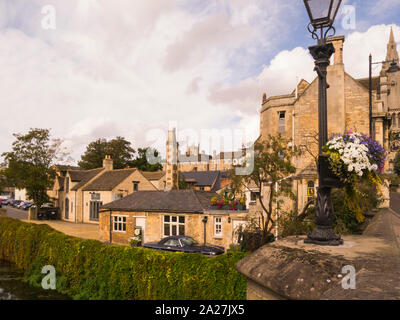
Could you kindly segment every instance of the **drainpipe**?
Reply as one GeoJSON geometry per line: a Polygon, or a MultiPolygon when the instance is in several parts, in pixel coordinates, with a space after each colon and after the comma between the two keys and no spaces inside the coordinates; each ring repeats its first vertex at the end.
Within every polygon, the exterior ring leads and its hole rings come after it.
{"type": "Polygon", "coordinates": [[[293,109],[292,114],[292,149],[294,149],[294,145],[295,131],[295,112],[293,109]]]}
{"type": "Polygon", "coordinates": [[[112,244],[112,212],[110,209],[109,213],[110,211],[110,235],[109,240],[110,238],[110,244],[112,244]]]}
{"type": "Polygon", "coordinates": [[[208,218],[206,215],[202,220],[202,221],[204,224],[204,246],[206,246],[206,226],[208,219],[208,218]]]}

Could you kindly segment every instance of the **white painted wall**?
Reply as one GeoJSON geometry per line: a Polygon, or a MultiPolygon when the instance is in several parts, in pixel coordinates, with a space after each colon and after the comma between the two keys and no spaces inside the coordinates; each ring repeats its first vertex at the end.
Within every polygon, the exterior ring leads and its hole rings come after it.
{"type": "Polygon", "coordinates": [[[26,193],[26,189],[15,189],[15,200],[22,200],[24,202],[28,201],[26,193]]]}

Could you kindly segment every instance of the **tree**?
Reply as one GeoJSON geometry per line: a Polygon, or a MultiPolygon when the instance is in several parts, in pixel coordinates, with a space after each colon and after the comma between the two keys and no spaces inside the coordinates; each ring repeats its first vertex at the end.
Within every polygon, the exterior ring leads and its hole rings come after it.
{"type": "Polygon", "coordinates": [[[295,197],[292,191],[290,182],[287,178],[295,173],[296,169],[292,163],[292,158],[300,153],[296,147],[289,146],[290,141],[284,138],[280,135],[276,136],[269,135],[266,140],[260,142],[256,142],[254,146],[254,169],[249,175],[245,176],[234,175],[231,187],[232,192],[235,194],[243,192],[243,190],[247,190],[251,191],[255,186],[260,192],[256,193],[256,197],[262,209],[259,215],[258,219],[254,219],[255,228],[262,232],[262,236],[261,245],[270,239],[270,234],[275,225],[274,203],[279,206],[283,201],[281,197],[284,196],[294,199],[295,197]],[[268,192],[263,193],[264,188],[267,188],[268,192]],[[274,187],[279,184],[278,190],[274,187]]]}
{"type": "Polygon", "coordinates": [[[133,158],[135,151],[131,146],[131,143],[122,137],[119,136],[109,141],[105,139],[98,139],[90,143],[87,147],[85,153],[81,157],[82,160],[78,162],[79,166],[84,169],[92,169],[99,168],[103,166],[103,160],[106,155],[110,155],[113,160],[114,169],[122,169],[128,167],[133,158]]]}
{"type": "Polygon", "coordinates": [[[149,147],[145,148],[139,148],[138,151],[138,156],[132,161],[130,161],[129,166],[133,168],[137,168],[142,171],[146,171],[150,172],[159,171],[163,169],[162,165],[160,162],[159,152],[152,148],[147,148],[149,147]],[[151,156],[151,161],[149,161],[151,156]]]}
{"type": "Polygon", "coordinates": [[[50,168],[56,161],[60,161],[67,153],[61,148],[62,141],[59,139],[50,139],[50,131],[47,129],[31,129],[26,135],[18,134],[14,134],[15,140],[12,145],[12,151],[3,153],[6,169],[4,171],[4,176],[9,186],[13,186],[20,189],[26,189],[27,195],[29,199],[33,200],[36,204],[40,205],[49,201],[47,194],[47,190],[52,186],[54,180],[55,172],[50,168]]]}
{"type": "Polygon", "coordinates": [[[314,131],[310,134],[308,134],[304,136],[303,140],[303,144],[300,145],[299,148],[303,153],[307,153],[310,157],[311,156],[317,168],[318,166],[318,162],[319,154],[318,150],[319,142],[319,136],[318,132],[314,131]]]}

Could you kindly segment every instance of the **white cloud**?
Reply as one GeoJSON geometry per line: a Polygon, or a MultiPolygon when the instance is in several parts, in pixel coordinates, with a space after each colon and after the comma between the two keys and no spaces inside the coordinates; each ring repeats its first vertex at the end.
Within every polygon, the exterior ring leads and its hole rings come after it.
{"type": "Polygon", "coordinates": [[[314,64],[307,50],[298,47],[290,51],[286,50],[281,52],[271,61],[269,65],[264,67],[261,73],[257,76],[253,78],[248,78],[233,86],[228,86],[220,85],[211,89],[210,100],[215,103],[222,104],[229,104],[242,111],[253,112],[256,110],[254,106],[260,105],[264,91],[269,96],[273,95],[286,94],[292,92],[296,86],[296,82],[303,78],[309,81],[313,80],[314,74],[313,70],[314,64]]]}
{"type": "MultiPolygon", "coordinates": [[[[368,63],[369,55],[371,52],[374,62],[384,61],[386,58],[387,49],[390,33],[390,26],[392,26],[396,41],[400,41],[400,27],[396,25],[377,25],[370,27],[365,33],[355,32],[349,35],[346,40],[344,46],[344,60],[346,71],[354,77],[359,78],[368,77],[368,63]]],[[[381,70],[381,65],[373,66],[374,75],[378,75],[381,70]]]]}
{"type": "MultiPolygon", "coordinates": [[[[151,129],[167,130],[169,120],[178,121],[179,128],[197,130],[213,128],[248,128],[247,139],[255,139],[258,135],[258,111],[263,91],[271,95],[292,92],[296,82],[296,76],[310,80],[314,77],[312,60],[306,49],[300,47],[280,52],[264,67],[257,66],[255,60],[267,52],[272,52],[288,35],[285,18],[296,19],[296,13],[290,3],[274,1],[211,0],[198,2],[199,10],[190,10],[179,0],[130,1],[126,0],[92,0],[82,5],[83,1],[77,2],[57,0],[52,1],[57,11],[57,30],[41,30],[41,6],[49,3],[43,0],[31,0],[27,6],[21,2],[5,0],[0,3],[0,66],[3,74],[0,80],[0,93],[8,121],[2,121],[0,151],[8,151],[13,140],[12,132],[25,132],[31,127],[51,128],[54,136],[65,138],[74,158],[78,160],[86,145],[96,138],[110,138],[121,135],[134,142],[135,147],[148,145],[153,142],[145,140],[151,129]],[[250,73],[255,75],[248,78],[241,73],[250,73]]],[[[357,41],[366,42],[366,34],[354,35],[345,42],[351,52],[357,51],[357,41]]],[[[361,73],[364,67],[361,57],[349,61],[348,71],[361,73]]],[[[373,46],[384,46],[378,50],[385,51],[387,40],[380,35],[378,30],[367,31],[376,38],[373,46]]],[[[161,139],[157,144],[161,148],[166,144],[161,139]]],[[[400,40],[400,30],[396,29],[396,35],[400,40]]]]}

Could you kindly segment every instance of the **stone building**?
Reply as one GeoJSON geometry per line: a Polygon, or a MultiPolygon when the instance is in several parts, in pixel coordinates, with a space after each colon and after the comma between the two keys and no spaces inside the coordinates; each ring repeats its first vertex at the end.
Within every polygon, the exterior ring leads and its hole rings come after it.
{"type": "Polygon", "coordinates": [[[135,229],[140,229],[142,239],[142,243],[157,242],[166,237],[176,235],[185,235],[190,236],[203,245],[205,236],[207,244],[218,245],[228,249],[232,243],[237,243],[237,236],[235,231],[241,224],[245,223],[247,212],[219,210],[210,210],[210,199],[218,195],[213,192],[190,190],[171,190],[169,191],[143,191],[132,194],[124,198],[102,206],[100,213],[100,223],[99,228],[101,241],[125,245],[129,245],[130,239],[134,236],[135,229]],[[207,217],[206,223],[203,221],[207,217]]]}
{"type": "MultiPolygon", "coordinates": [[[[230,151],[229,152],[223,151],[218,153],[214,150],[213,155],[206,154],[205,151],[200,151],[200,145],[195,146],[193,145],[188,147],[184,153],[179,147],[179,144],[176,139],[176,129],[168,131],[167,152],[172,152],[171,145],[176,145],[176,150],[174,150],[176,159],[177,170],[181,172],[200,171],[227,171],[239,166],[242,165],[245,160],[248,151],[243,145],[242,149],[234,152],[230,151]]],[[[166,161],[163,166],[165,171],[167,166],[171,166],[166,161]]]]}
{"type": "Polygon", "coordinates": [[[227,179],[224,174],[218,171],[195,171],[183,173],[187,183],[192,184],[193,189],[185,190],[178,190],[178,155],[179,151],[175,130],[170,130],[168,134],[165,182],[166,190],[152,191],[138,191],[123,198],[104,205],[100,209],[100,239],[107,242],[128,245],[131,238],[135,235],[135,231],[140,230],[142,238],[142,243],[159,241],[164,237],[176,235],[187,235],[202,243],[205,237],[208,244],[220,245],[228,249],[231,244],[236,242],[235,237],[235,230],[246,222],[248,211],[216,210],[211,210],[211,199],[219,195],[213,191],[220,188],[222,179],[227,179]],[[203,221],[206,221],[205,232],[203,221]]]}
{"type": "MultiPolygon", "coordinates": [[[[285,95],[267,97],[264,93],[260,115],[260,141],[271,135],[280,134],[292,140],[295,146],[302,148],[305,152],[302,156],[294,159],[294,163],[297,168],[297,172],[293,179],[293,190],[297,197],[297,208],[301,210],[309,197],[315,195],[315,188],[318,183],[316,166],[314,157],[318,155],[318,79],[316,78],[310,83],[302,79],[292,92],[285,95]]],[[[327,80],[329,87],[327,94],[328,106],[328,134],[341,133],[351,130],[362,133],[369,134],[369,79],[356,79],[346,72],[343,60],[343,46],[345,39],[343,35],[327,39],[333,44],[335,51],[331,64],[328,68],[327,80]]],[[[379,76],[372,78],[372,123],[374,138],[389,151],[388,161],[385,169],[390,172],[395,153],[400,146],[400,74],[398,64],[398,53],[392,29],[391,32],[387,52],[386,62],[382,66],[382,71],[379,76]]],[[[366,53],[366,61],[368,61],[368,53],[366,53]]]]}
{"type": "Polygon", "coordinates": [[[51,196],[54,206],[60,209],[62,220],[78,223],[93,223],[97,224],[99,221],[99,210],[102,205],[122,198],[134,192],[145,190],[164,190],[165,184],[165,172],[143,172],[135,168],[113,170],[113,160],[107,155],[103,161],[103,167],[90,170],[84,170],[77,168],[65,168],[65,170],[59,170],[52,189],[47,192],[51,196]]]}

